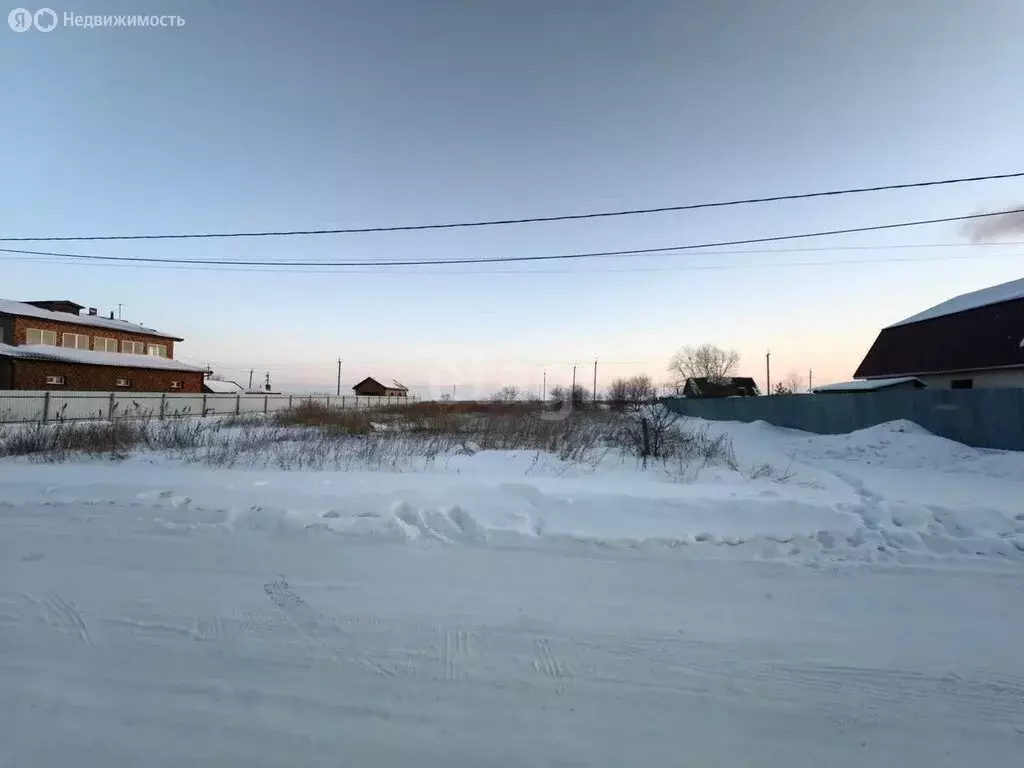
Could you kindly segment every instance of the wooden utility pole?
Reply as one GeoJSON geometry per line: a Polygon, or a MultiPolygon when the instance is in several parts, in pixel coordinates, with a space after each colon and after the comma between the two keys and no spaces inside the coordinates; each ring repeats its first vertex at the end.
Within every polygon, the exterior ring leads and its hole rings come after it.
{"type": "Polygon", "coordinates": [[[542,395],[542,403],[546,402],[546,368],[543,372],[542,395]]]}
{"type": "Polygon", "coordinates": [[[342,360],[339,358],[337,362],[337,390],[336,394],[340,397],[341,386],[342,360]]]}
{"type": "Polygon", "coordinates": [[[253,376],[254,370],[250,368],[249,377],[248,390],[250,391],[252,390],[253,382],[253,376]]]}
{"type": "Polygon", "coordinates": [[[813,371],[809,368],[808,377],[808,391],[810,394],[813,390],[813,371]]]}
{"type": "Polygon", "coordinates": [[[597,397],[597,371],[598,361],[595,357],[594,365],[593,384],[592,401],[596,409],[597,397]]]}
{"type": "Polygon", "coordinates": [[[265,373],[265,391],[270,391],[271,387],[270,380],[270,376],[269,371],[265,373]]]}
{"type": "Polygon", "coordinates": [[[767,396],[772,394],[771,386],[770,371],[770,356],[771,354],[769,350],[766,355],[766,369],[767,391],[767,396]]]}

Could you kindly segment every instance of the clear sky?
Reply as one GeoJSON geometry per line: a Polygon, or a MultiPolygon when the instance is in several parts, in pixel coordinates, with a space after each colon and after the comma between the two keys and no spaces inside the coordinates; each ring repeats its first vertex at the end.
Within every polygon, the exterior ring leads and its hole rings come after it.
{"type": "MultiPolygon", "coordinates": [[[[0,31],[0,237],[348,227],[545,215],[664,205],[1024,170],[1024,4],[1017,0],[717,0],[713,2],[654,0],[393,0],[350,2],[68,0],[51,6],[59,14],[178,13],[186,22],[181,28],[0,31]]],[[[741,372],[764,380],[764,352],[771,350],[773,376],[813,369],[816,383],[848,379],[879,328],[963,291],[1022,277],[1023,245],[883,249],[896,244],[965,244],[961,228],[948,225],[786,244],[815,251],[615,258],[555,263],[326,271],[128,267],[0,255],[0,297],[19,299],[68,298],[107,311],[122,303],[124,317],[185,336],[176,356],[242,379],[268,370],[278,388],[334,389],[337,357],[343,358],[345,387],[369,372],[457,394],[482,394],[507,382],[539,390],[545,368],[549,385],[568,382],[575,360],[588,386],[596,356],[601,379],[644,371],[663,381],[668,358],[680,345],[712,342],[741,352],[741,372]]],[[[654,247],[965,214],[1024,202],[1024,180],[614,219],[460,230],[275,239],[34,244],[41,249],[110,255],[259,260],[486,257],[654,247]]]]}

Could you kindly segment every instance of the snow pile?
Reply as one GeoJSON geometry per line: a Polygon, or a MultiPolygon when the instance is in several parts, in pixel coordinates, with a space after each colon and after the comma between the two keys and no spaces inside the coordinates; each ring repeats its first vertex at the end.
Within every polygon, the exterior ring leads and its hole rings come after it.
{"type": "Polygon", "coordinates": [[[113,466],[100,462],[66,465],[0,464],[0,478],[10,502],[56,505],[102,504],[139,509],[145,524],[188,531],[213,526],[230,532],[259,531],[292,534],[317,531],[340,536],[478,546],[606,546],[671,550],[699,556],[806,561],[914,562],[943,558],[989,558],[1024,563],[1024,454],[976,450],[932,435],[910,422],[895,422],[840,436],[811,435],[758,422],[750,424],[708,423],[700,426],[732,437],[741,469],[714,468],[685,477],[609,458],[593,466],[570,465],[529,451],[489,451],[452,456],[419,472],[317,472],[243,471],[146,464],[144,459],[113,466]]]}

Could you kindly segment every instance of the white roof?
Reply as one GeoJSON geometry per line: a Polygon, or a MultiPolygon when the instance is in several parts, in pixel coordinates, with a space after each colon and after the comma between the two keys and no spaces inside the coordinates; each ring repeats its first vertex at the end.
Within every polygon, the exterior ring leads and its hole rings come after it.
{"type": "Polygon", "coordinates": [[[95,315],[77,315],[65,312],[59,312],[43,309],[27,303],[4,299],[0,299],[0,314],[4,313],[18,316],[39,318],[53,322],[72,323],[80,325],[101,327],[125,332],[151,335],[177,340],[179,337],[140,325],[121,320],[95,315]]]}
{"type": "Polygon", "coordinates": [[[138,355],[95,351],[45,345],[14,345],[0,344],[0,357],[51,361],[119,367],[204,372],[203,368],[182,363],[172,359],[148,355],[138,355]]]}
{"type": "Polygon", "coordinates": [[[918,381],[917,377],[909,376],[901,377],[885,378],[837,383],[815,387],[813,391],[816,393],[820,392],[837,391],[869,391],[876,390],[911,382],[918,381]]]}
{"type": "Polygon", "coordinates": [[[222,394],[234,394],[243,392],[244,388],[237,382],[212,379],[208,379],[204,381],[204,385],[211,393],[222,394]]]}
{"type": "Polygon", "coordinates": [[[894,327],[939,317],[1006,301],[1024,298],[1024,279],[1019,279],[957,296],[921,312],[889,326],[894,327]]]}

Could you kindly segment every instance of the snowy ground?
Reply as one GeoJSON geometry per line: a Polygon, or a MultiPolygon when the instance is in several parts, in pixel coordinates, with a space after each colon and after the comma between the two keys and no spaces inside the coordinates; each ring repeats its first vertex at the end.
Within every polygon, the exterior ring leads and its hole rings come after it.
{"type": "Polygon", "coordinates": [[[839,766],[1019,766],[1024,739],[1024,454],[976,451],[897,423],[845,436],[813,436],[757,424],[712,424],[732,434],[742,469],[647,470],[610,457],[595,467],[565,466],[532,453],[498,452],[449,457],[410,473],[230,471],[170,465],[155,457],[62,464],[0,462],[0,766],[562,765],[839,766]],[[784,482],[752,477],[762,462],[791,477],[784,482]]]}

